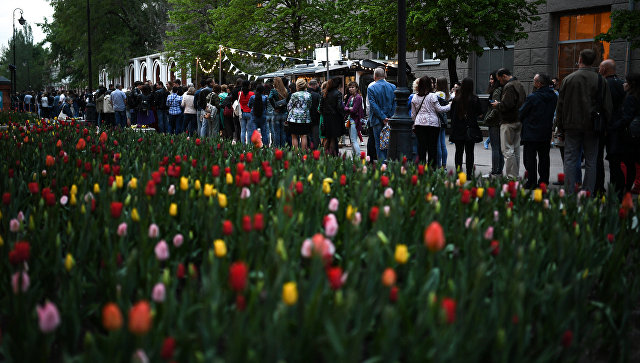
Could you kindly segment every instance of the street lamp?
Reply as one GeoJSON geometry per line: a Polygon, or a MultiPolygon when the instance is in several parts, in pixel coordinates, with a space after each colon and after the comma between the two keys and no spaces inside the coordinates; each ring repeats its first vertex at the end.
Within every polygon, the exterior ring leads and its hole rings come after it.
{"type": "Polygon", "coordinates": [[[396,100],[396,109],[394,114],[389,121],[390,125],[389,156],[390,160],[399,160],[404,156],[410,156],[412,152],[411,141],[411,133],[413,122],[409,114],[409,109],[407,103],[410,91],[407,85],[406,62],[406,0],[398,0],[398,86],[395,92],[396,100]]]}
{"type": "Polygon", "coordinates": [[[15,19],[15,14],[16,10],[20,10],[20,17],[18,21],[20,25],[25,25],[26,21],[23,17],[23,10],[19,8],[15,8],[13,11],[13,69],[12,67],[13,75],[13,90],[12,90],[14,98],[17,94],[17,87],[16,56],[16,40],[15,19]]]}
{"type": "Polygon", "coordinates": [[[326,77],[327,82],[329,79],[330,70],[329,55],[329,43],[330,37],[328,36],[325,37],[326,59],[327,64],[326,69],[327,74],[326,77]]]}

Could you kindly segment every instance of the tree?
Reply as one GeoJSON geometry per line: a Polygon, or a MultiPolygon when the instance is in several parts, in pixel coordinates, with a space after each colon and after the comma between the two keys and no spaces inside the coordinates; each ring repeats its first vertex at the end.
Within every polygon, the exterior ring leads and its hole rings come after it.
{"type": "Polygon", "coordinates": [[[13,46],[15,41],[17,75],[17,81],[16,88],[18,91],[42,89],[47,84],[48,76],[47,61],[48,53],[47,49],[43,47],[43,42],[36,44],[33,43],[32,29],[28,24],[22,29],[16,29],[15,39],[13,36],[9,39],[7,46],[0,49],[0,75],[10,79],[11,75],[9,69],[9,64],[13,64],[13,46]]]}
{"type": "Polygon", "coordinates": [[[634,10],[614,10],[611,15],[611,26],[607,33],[601,34],[596,37],[596,40],[611,42],[617,39],[622,39],[631,43],[632,48],[640,48],[640,11],[634,10]]]}
{"type": "MultiPolygon", "coordinates": [[[[407,51],[413,51],[425,49],[447,59],[450,79],[450,83],[457,82],[456,59],[467,61],[470,54],[474,52],[481,56],[483,51],[482,40],[489,47],[505,47],[507,43],[527,38],[527,34],[523,25],[537,20],[537,6],[545,0],[461,0],[411,0],[407,7],[407,51]]],[[[349,49],[354,49],[364,44],[374,51],[379,51],[389,54],[397,54],[397,5],[396,1],[380,0],[370,0],[365,4],[352,0],[338,0],[338,5],[342,8],[350,10],[351,16],[344,17],[344,22],[337,25],[336,31],[342,34],[349,49]]]]}
{"type": "MultiPolygon", "coordinates": [[[[285,54],[300,57],[308,56],[308,49],[315,44],[323,42],[327,35],[337,40],[338,35],[329,29],[339,18],[340,11],[335,1],[327,0],[318,1],[300,0],[232,0],[207,2],[203,0],[169,0],[174,8],[170,13],[170,21],[174,27],[168,34],[166,46],[177,59],[181,60],[181,66],[193,64],[195,56],[207,59],[216,59],[218,46],[222,45],[236,48],[273,54],[285,54]]],[[[273,58],[245,59],[233,59],[234,64],[243,65],[247,70],[263,71],[268,68],[283,64],[279,60],[273,58]]]]}
{"type": "MultiPolygon", "coordinates": [[[[121,74],[129,59],[133,57],[161,51],[166,24],[167,0],[103,0],[98,3],[94,0],[90,6],[91,11],[92,65],[94,78],[98,75],[100,69],[105,68],[109,74],[116,76],[121,74]]],[[[52,56],[60,71],[58,75],[59,80],[69,77],[71,85],[81,86],[86,84],[88,74],[86,0],[59,0],[50,2],[54,10],[52,23],[46,21],[42,26],[46,34],[46,41],[50,42],[52,56]]]]}

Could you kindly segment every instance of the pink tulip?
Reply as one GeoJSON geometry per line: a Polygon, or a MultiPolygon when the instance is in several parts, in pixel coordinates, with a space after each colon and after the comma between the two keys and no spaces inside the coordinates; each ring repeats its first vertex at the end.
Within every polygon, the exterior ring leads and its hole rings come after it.
{"type": "Polygon", "coordinates": [[[468,217],[465,222],[465,227],[468,229],[470,227],[472,220],[472,218],[470,217],[468,217]]]}
{"type": "Polygon", "coordinates": [[[329,210],[333,212],[337,212],[337,211],[339,207],[339,203],[338,199],[334,198],[332,198],[329,203],[328,208],[329,210]]]}
{"type": "Polygon", "coordinates": [[[133,354],[132,359],[132,361],[136,363],[149,363],[149,359],[144,350],[140,349],[139,349],[133,354]]]}
{"type": "Polygon", "coordinates": [[[245,199],[249,198],[251,194],[249,189],[245,187],[243,187],[241,191],[240,197],[241,199],[245,199]]]}
{"type": "Polygon", "coordinates": [[[17,217],[18,221],[22,222],[25,218],[24,213],[21,211],[19,211],[17,217]]]}
{"type": "Polygon", "coordinates": [[[155,254],[157,259],[160,261],[164,261],[168,259],[169,255],[169,249],[167,244],[164,240],[160,240],[156,245],[154,249],[155,254]]]}
{"type": "Polygon", "coordinates": [[[484,234],[484,238],[488,240],[492,240],[493,238],[494,232],[494,228],[491,226],[489,226],[485,232],[484,234]]]}
{"type": "Polygon", "coordinates": [[[166,295],[165,287],[163,283],[157,283],[154,287],[152,293],[152,300],[157,303],[159,303],[164,302],[166,295]]]}
{"type": "Polygon", "coordinates": [[[353,219],[352,221],[353,225],[357,226],[361,223],[362,217],[360,212],[356,212],[354,215],[353,219]]]}
{"type": "Polygon", "coordinates": [[[10,220],[10,231],[13,232],[18,232],[20,227],[20,222],[16,219],[15,218],[10,220]]]}
{"type": "Polygon", "coordinates": [[[12,281],[12,286],[14,294],[16,294],[20,291],[25,293],[28,289],[30,284],[30,280],[28,274],[25,272],[17,272],[12,275],[11,283],[12,281]]]}
{"type": "Polygon", "coordinates": [[[325,227],[325,235],[332,238],[337,234],[338,230],[338,223],[334,216],[333,218],[329,218],[325,224],[324,229],[325,227]]]}
{"type": "Polygon", "coordinates": [[[159,227],[154,223],[149,226],[148,235],[151,238],[157,238],[159,234],[159,227]]]}
{"type": "Polygon", "coordinates": [[[168,194],[170,195],[174,195],[176,190],[175,187],[175,185],[171,184],[168,189],[168,194]]]}
{"type": "Polygon", "coordinates": [[[308,238],[304,240],[301,248],[301,255],[306,258],[307,258],[311,257],[313,248],[313,244],[310,238],[308,238]]]}
{"type": "Polygon", "coordinates": [[[117,235],[121,237],[126,236],[127,232],[127,224],[124,222],[120,224],[117,229],[117,235]]]}
{"type": "Polygon", "coordinates": [[[59,326],[60,322],[60,315],[58,310],[55,304],[47,300],[43,306],[38,305],[36,308],[39,321],[39,326],[40,330],[44,333],[48,333],[53,331],[59,326]]]}
{"type": "Polygon", "coordinates": [[[184,239],[182,234],[176,234],[173,239],[173,245],[176,247],[180,247],[183,243],[183,241],[184,239]]]}
{"type": "Polygon", "coordinates": [[[496,210],[494,210],[494,222],[498,222],[499,220],[499,212],[496,210]]]}
{"type": "Polygon", "coordinates": [[[387,205],[383,207],[383,211],[385,216],[388,217],[390,214],[390,206],[387,205]]]}
{"type": "Polygon", "coordinates": [[[392,188],[386,188],[384,192],[384,197],[387,199],[389,199],[393,197],[394,192],[392,188]]]}
{"type": "Polygon", "coordinates": [[[60,204],[64,206],[65,205],[66,205],[68,201],[68,197],[64,195],[60,198],[60,204]]]}
{"type": "Polygon", "coordinates": [[[561,188],[558,193],[559,197],[563,198],[565,195],[565,190],[561,188]]]}

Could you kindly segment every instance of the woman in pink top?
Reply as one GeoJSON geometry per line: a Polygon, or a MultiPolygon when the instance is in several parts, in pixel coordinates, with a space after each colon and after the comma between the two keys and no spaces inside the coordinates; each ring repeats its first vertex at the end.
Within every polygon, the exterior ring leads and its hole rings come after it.
{"type": "Polygon", "coordinates": [[[184,110],[184,117],[183,124],[185,129],[190,135],[195,133],[197,126],[197,122],[196,111],[194,103],[194,98],[195,88],[190,86],[187,92],[182,99],[181,106],[184,110]]]}
{"type": "Polygon", "coordinates": [[[430,167],[436,169],[438,139],[440,131],[440,121],[438,116],[438,112],[449,112],[452,103],[442,106],[440,105],[437,94],[434,91],[434,86],[431,80],[427,75],[419,79],[418,84],[418,93],[411,99],[411,115],[414,122],[414,131],[416,135],[418,143],[418,154],[419,162],[424,163],[428,156],[428,162],[430,167]]]}
{"type": "Polygon", "coordinates": [[[252,120],[251,109],[248,105],[249,100],[254,94],[254,92],[250,91],[250,83],[247,79],[242,82],[242,88],[238,95],[238,98],[242,113],[240,120],[240,139],[242,143],[246,143],[250,142],[251,135],[247,135],[247,130],[251,130],[256,129],[255,125],[252,125],[252,120]]]}

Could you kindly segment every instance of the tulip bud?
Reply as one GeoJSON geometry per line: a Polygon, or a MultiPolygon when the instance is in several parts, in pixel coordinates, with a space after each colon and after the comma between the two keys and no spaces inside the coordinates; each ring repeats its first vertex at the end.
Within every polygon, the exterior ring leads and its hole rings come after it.
{"type": "Polygon", "coordinates": [[[133,208],[133,209],[131,213],[131,217],[132,221],[137,222],[139,222],[140,218],[139,213],[138,214],[137,208],[133,208]]]}
{"type": "Polygon", "coordinates": [[[505,331],[503,328],[499,328],[497,332],[497,336],[496,338],[498,346],[501,348],[504,346],[506,336],[505,331]]]}
{"type": "Polygon", "coordinates": [[[127,206],[130,204],[131,200],[131,195],[129,194],[127,194],[127,196],[124,201],[124,205],[127,206]]]}
{"type": "Polygon", "coordinates": [[[30,215],[29,219],[29,223],[28,226],[31,231],[35,230],[35,224],[34,220],[33,215],[30,215]]]}
{"type": "Polygon", "coordinates": [[[288,256],[287,257],[287,252],[285,247],[284,245],[284,241],[282,238],[278,238],[276,247],[276,251],[277,253],[283,261],[286,261],[288,256]]]}
{"type": "Polygon", "coordinates": [[[165,268],[163,271],[162,279],[163,283],[167,286],[169,286],[171,280],[170,276],[170,272],[168,268],[165,268]]]}
{"type": "Polygon", "coordinates": [[[91,332],[86,332],[84,338],[84,348],[86,349],[91,348],[94,344],[94,340],[93,336],[91,332]]]}
{"type": "Polygon", "coordinates": [[[437,201],[435,205],[435,213],[438,214],[440,213],[441,205],[440,201],[437,201]]]}
{"type": "Polygon", "coordinates": [[[537,240],[533,239],[530,244],[529,249],[530,252],[534,252],[536,248],[536,241],[537,240]]]}
{"type": "Polygon", "coordinates": [[[73,231],[71,221],[69,220],[67,224],[67,230],[66,228],[67,235],[71,235],[73,231]]]}

